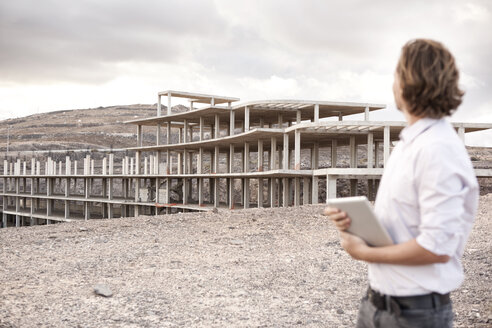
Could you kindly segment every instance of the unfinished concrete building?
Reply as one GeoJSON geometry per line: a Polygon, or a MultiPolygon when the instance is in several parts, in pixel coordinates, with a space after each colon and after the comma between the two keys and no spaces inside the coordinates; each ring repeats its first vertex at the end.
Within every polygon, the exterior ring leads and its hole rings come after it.
{"type": "MultiPolygon", "coordinates": [[[[405,126],[405,122],[369,121],[370,112],[386,107],[378,104],[291,100],[264,100],[237,104],[238,98],[173,91],[159,92],[156,117],[126,122],[137,126],[137,146],[127,150],[135,153],[134,157],[126,156],[117,164],[114,160],[114,154],[110,154],[97,164],[88,154],[81,165],[67,157],[65,162],[53,162],[50,158],[44,164],[33,158],[29,164],[18,159],[15,163],[4,162],[3,183],[3,226],[50,223],[56,221],[85,220],[92,218],[106,218],[187,211],[207,211],[217,207],[230,209],[258,207],[296,206],[304,204],[315,204],[337,196],[337,179],[349,180],[350,195],[361,193],[373,199],[393,142],[398,140],[399,133],[405,126]],[[189,111],[173,113],[171,103],[173,98],[189,99],[189,111]],[[155,130],[155,145],[143,145],[144,128],[155,130]],[[360,113],[364,120],[348,120],[347,116],[360,113]],[[167,97],[167,109],[163,111],[162,101],[167,97]],[[357,187],[360,180],[365,181],[363,190],[357,187]],[[341,148],[349,157],[341,160],[341,148]]],[[[452,123],[462,139],[466,133],[492,128],[492,124],[470,123],[452,123]]],[[[476,169],[478,177],[492,177],[492,169],[476,169]]]]}

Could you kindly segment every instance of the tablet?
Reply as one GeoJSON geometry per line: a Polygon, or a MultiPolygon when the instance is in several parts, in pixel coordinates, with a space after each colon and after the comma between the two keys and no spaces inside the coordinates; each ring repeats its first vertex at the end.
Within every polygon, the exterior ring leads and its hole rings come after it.
{"type": "Polygon", "coordinates": [[[328,206],[338,208],[346,213],[351,219],[351,225],[347,231],[362,238],[369,246],[383,246],[392,245],[393,243],[392,239],[376,217],[371,204],[365,196],[361,196],[359,197],[350,197],[331,199],[327,201],[328,206]]]}

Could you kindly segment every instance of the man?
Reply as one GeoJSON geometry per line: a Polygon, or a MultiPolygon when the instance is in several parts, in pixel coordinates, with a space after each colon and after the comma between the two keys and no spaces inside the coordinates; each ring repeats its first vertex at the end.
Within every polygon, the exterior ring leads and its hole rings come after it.
{"type": "Polygon", "coordinates": [[[355,259],[368,262],[369,289],[360,306],[357,327],[452,327],[453,315],[449,293],[459,287],[463,280],[463,272],[460,260],[472,226],[478,203],[478,184],[469,158],[463,143],[445,117],[451,115],[461,103],[463,93],[458,87],[459,74],[452,55],[441,43],[430,40],[418,39],[409,41],[403,48],[396,69],[393,90],[397,108],[402,111],[408,124],[401,132],[400,139],[386,165],[375,203],[375,213],[394,241],[394,245],[382,247],[369,247],[362,239],[344,231],[350,226],[350,218],[338,209],[329,207],[324,210],[340,232],[341,246],[355,259]]]}

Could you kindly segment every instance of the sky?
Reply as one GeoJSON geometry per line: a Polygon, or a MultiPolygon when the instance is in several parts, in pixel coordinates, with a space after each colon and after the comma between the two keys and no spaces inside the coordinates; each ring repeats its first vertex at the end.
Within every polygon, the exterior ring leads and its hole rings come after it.
{"type": "MultiPolygon", "coordinates": [[[[389,0],[379,1],[347,0],[341,1],[311,0],[188,0],[172,1],[76,0],[0,0],[0,119],[58,110],[141,103],[152,104],[157,101],[157,92],[169,89],[237,97],[244,101],[267,99],[298,99],[379,103],[386,104],[388,109],[371,113],[371,120],[404,120],[403,115],[396,110],[392,92],[393,74],[402,46],[412,38],[431,38],[444,43],[455,56],[460,72],[460,85],[466,92],[463,103],[453,117],[453,121],[492,123],[492,4],[491,0],[389,0]]],[[[492,131],[466,135],[466,144],[492,146],[492,131]]]]}

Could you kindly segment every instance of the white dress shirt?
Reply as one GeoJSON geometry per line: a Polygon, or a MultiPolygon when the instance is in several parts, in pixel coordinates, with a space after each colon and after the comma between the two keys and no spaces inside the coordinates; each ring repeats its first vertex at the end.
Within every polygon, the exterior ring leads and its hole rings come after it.
{"type": "Polygon", "coordinates": [[[423,118],[402,130],[399,141],[389,158],[382,177],[375,204],[375,213],[396,244],[403,243],[415,238],[419,245],[437,255],[448,255],[451,259],[446,263],[413,266],[407,265],[369,264],[369,282],[372,288],[382,293],[395,296],[405,296],[425,294],[432,292],[447,293],[459,287],[463,280],[463,271],[460,259],[473,224],[478,205],[479,188],[473,168],[465,147],[448,120],[423,118]]]}

